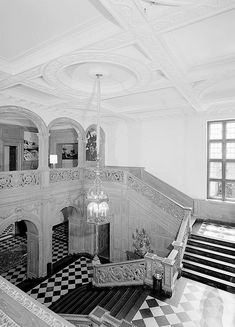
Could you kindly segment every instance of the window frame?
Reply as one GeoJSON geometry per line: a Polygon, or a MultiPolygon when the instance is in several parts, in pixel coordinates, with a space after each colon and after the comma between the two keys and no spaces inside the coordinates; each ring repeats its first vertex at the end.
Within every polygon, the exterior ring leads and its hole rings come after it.
{"type": "Polygon", "coordinates": [[[230,162],[234,163],[235,165],[235,158],[233,159],[227,159],[226,156],[226,148],[228,143],[235,143],[235,137],[233,138],[226,138],[226,124],[230,122],[234,122],[235,124],[235,119],[229,119],[225,120],[218,120],[208,121],[207,124],[207,199],[211,199],[220,201],[224,201],[235,202],[235,198],[230,198],[226,197],[226,183],[235,183],[235,178],[233,179],[226,179],[226,164],[230,162]],[[221,123],[222,125],[222,138],[220,139],[210,139],[210,125],[214,123],[221,123]],[[210,175],[210,163],[212,162],[221,162],[222,168],[222,174],[221,178],[211,178],[210,175]],[[210,157],[210,145],[213,143],[221,143],[222,145],[222,158],[220,159],[216,158],[212,159],[210,157]],[[221,193],[221,197],[216,197],[210,196],[210,182],[221,182],[222,188],[221,193]]]}

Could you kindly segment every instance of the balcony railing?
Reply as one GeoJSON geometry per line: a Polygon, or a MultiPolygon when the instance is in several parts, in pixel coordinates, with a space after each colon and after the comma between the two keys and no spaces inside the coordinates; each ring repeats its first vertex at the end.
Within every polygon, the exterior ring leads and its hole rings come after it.
{"type": "Polygon", "coordinates": [[[5,189],[3,190],[10,189],[19,188],[23,188],[27,186],[38,186],[40,183],[40,171],[36,170],[26,170],[24,171],[19,171],[1,172],[0,175],[0,189],[5,189]]]}

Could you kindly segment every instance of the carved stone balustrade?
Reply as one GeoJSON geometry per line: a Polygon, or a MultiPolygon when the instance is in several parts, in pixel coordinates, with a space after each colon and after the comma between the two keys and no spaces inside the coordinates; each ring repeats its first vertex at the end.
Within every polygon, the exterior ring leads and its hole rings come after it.
{"type": "Polygon", "coordinates": [[[53,327],[74,327],[74,325],[70,323],[63,318],[53,312],[37,301],[33,299],[28,295],[12,284],[0,276],[0,292],[1,296],[0,307],[0,326],[19,327],[31,327],[29,326],[46,327],[50,326],[53,327]]]}
{"type": "Polygon", "coordinates": [[[0,189],[7,189],[20,188],[28,186],[36,186],[40,185],[40,172],[37,170],[24,170],[26,171],[21,171],[1,172],[0,175],[0,189]]]}
{"type": "MultiPolygon", "coordinates": [[[[102,181],[114,182],[118,182],[123,183],[124,181],[124,171],[120,169],[108,168],[102,169],[100,177],[102,181]]],[[[95,169],[87,168],[86,167],[84,177],[86,181],[93,181],[95,177],[95,169]]]]}
{"type": "Polygon", "coordinates": [[[80,169],[76,167],[76,168],[50,169],[50,183],[63,182],[75,180],[79,180],[81,177],[81,171],[80,169]]]}
{"type": "Polygon", "coordinates": [[[127,173],[127,183],[128,187],[129,187],[142,195],[146,197],[151,201],[155,203],[160,208],[180,221],[184,218],[185,213],[185,209],[174,201],[155,189],[150,186],[129,173],[127,173]]]}
{"type": "Polygon", "coordinates": [[[141,259],[139,260],[121,262],[94,266],[93,284],[98,287],[109,286],[114,286],[135,285],[140,285],[144,284],[146,273],[145,259],[141,259]]]}

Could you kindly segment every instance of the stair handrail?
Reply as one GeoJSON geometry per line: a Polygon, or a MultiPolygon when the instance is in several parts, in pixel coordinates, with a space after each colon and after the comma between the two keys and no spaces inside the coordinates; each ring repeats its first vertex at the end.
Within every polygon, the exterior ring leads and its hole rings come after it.
{"type": "Polygon", "coordinates": [[[146,269],[145,262],[145,258],[142,259],[134,260],[118,262],[105,264],[95,265],[93,268],[93,278],[92,282],[94,286],[101,287],[105,286],[106,287],[120,286],[143,285],[144,283],[146,269]]]}
{"type": "Polygon", "coordinates": [[[1,276],[0,277],[0,291],[1,295],[0,308],[0,320],[4,322],[6,326],[16,326],[25,327],[26,325],[31,326],[35,326],[46,327],[50,326],[67,327],[74,327],[74,325],[70,323],[63,318],[57,314],[53,312],[48,308],[31,297],[16,286],[12,284],[1,276]]]}
{"type": "Polygon", "coordinates": [[[184,217],[185,213],[185,209],[187,211],[193,209],[190,207],[186,207],[178,203],[174,200],[170,198],[166,195],[151,186],[143,181],[132,174],[128,172],[125,172],[125,177],[127,186],[146,197],[153,202],[159,207],[163,210],[167,212],[174,217],[180,220],[181,222],[184,217]]]}
{"type": "Polygon", "coordinates": [[[144,169],[143,168],[142,176],[142,180],[147,183],[153,187],[157,189],[164,194],[168,194],[166,193],[169,192],[168,198],[169,197],[176,200],[175,201],[182,204],[185,207],[193,207],[193,199],[186,194],[171,185],[152,174],[144,169]],[[179,198],[181,198],[184,203],[181,202],[179,198]],[[186,206],[185,202],[188,202],[186,206]],[[176,198],[178,198],[178,201],[175,199],[176,198]],[[165,193],[163,189],[165,189],[165,193]]]}

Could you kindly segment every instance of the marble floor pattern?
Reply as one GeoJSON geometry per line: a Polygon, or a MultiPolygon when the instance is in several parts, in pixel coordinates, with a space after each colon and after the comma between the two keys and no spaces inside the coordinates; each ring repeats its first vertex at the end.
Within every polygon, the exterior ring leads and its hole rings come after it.
{"type": "Polygon", "coordinates": [[[176,289],[173,295],[170,299],[163,300],[152,296],[148,296],[134,317],[132,321],[137,327],[202,327],[235,327],[235,295],[206,285],[183,277],[182,277],[177,281],[176,289]]]}
{"type": "Polygon", "coordinates": [[[223,240],[235,243],[235,227],[218,224],[207,222],[203,222],[200,227],[197,233],[200,235],[207,237],[217,238],[223,240]]]}
{"type": "Polygon", "coordinates": [[[86,284],[91,282],[93,274],[93,270],[91,260],[84,257],[82,257],[77,260],[57,273],[41,283],[27,293],[36,300],[48,307],[54,302],[58,300],[60,297],[76,287],[76,286],[86,284]]]}
{"type": "MultiPolygon", "coordinates": [[[[52,243],[52,263],[54,263],[59,260],[68,255],[68,242],[65,238],[62,232],[58,231],[60,232],[55,231],[55,235],[53,232],[52,243]]],[[[1,274],[1,276],[5,278],[10,282],[15,285],[16,285],[23,281],[27,279],[26,273],[27,269],[27,268],[26,264],[21,264],[1,274]]],[[[0,243],[0,247],[1,251],[4,251],[23,244],[27,246],[27,241],[26,237],[20,236],[14,236],[7,239],[1,240],[0,243]]],[[[61,225],[60,228],[61,230],[61,225]]]]}

